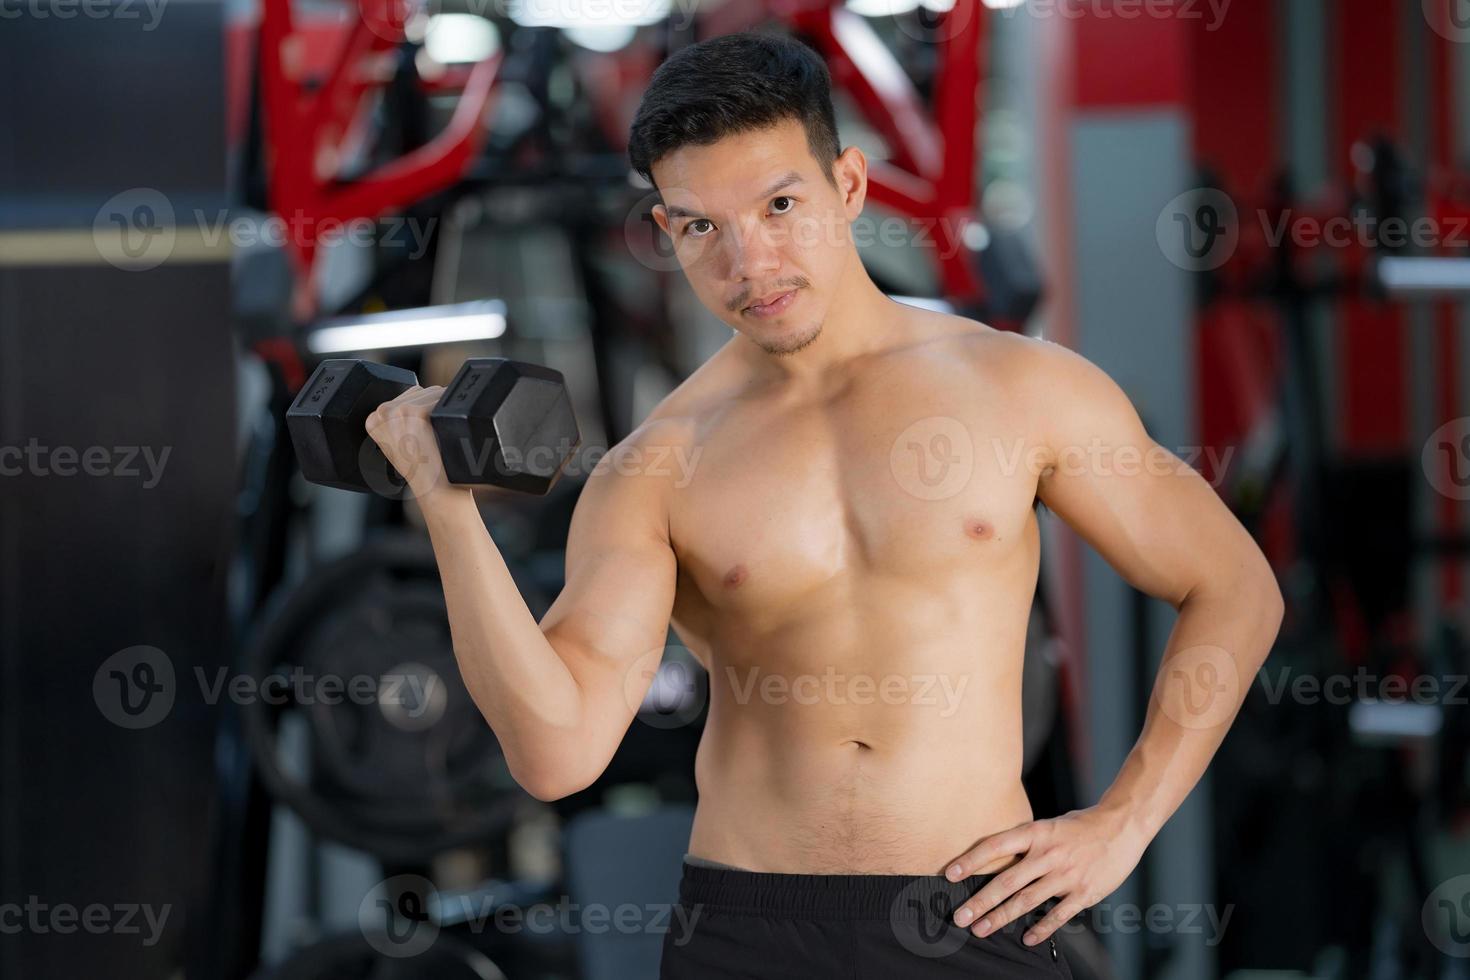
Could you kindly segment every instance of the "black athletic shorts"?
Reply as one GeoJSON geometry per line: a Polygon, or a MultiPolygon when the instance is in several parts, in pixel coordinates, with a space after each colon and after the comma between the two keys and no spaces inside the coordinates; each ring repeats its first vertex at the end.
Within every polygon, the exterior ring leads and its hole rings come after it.
{"type": "Polygon", "coordinates": [[[945,980],[963,978],[1003,980],[1071,979],[1071,972],[1053,936],[1031,947],[1021,941],[1024,931],[1048,912],[1055,899],[982,939],[953,924],[952,913],[994,876],[976,875],[954,884],[941,876],[782,874],[700,867],[685,863],[679,890],[680,909],[664,938],[659,980],[945,980]]]}

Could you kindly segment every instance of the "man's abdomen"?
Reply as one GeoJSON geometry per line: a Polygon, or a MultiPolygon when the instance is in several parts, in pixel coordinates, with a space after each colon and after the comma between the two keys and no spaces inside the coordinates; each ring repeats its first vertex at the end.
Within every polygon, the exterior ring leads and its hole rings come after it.
{"type": "Polygon", "coordinates": [[[715,675],[711,677],[712,704],[696,767],[700,797],[689,851],[694,855],[751,870],[811,874],[936,874],[983,837],[1030,820],[1032,815],[1020,778],[1022,752],[1019,681],[1008,669],[1001,678],[948,671],[948,691],[927,675],[891,675],[885,692],[878,677],[872,686],[856,680],[812,681],[821,691],[817,700],[798,700],[797,687],[773,684],[743,700],[715,675]]]}

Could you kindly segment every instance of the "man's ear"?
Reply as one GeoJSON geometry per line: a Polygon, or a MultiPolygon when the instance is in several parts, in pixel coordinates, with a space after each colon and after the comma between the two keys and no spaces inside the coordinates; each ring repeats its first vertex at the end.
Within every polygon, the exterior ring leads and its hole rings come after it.
{"type": "Polygon", "coordinates": [[[655,223],[668,235],[672,236],[669,226],[667,210],[664,205],[660,203],[653,206],[651,210],[655,223]]]}
{"type": "Polygon", "coordinates": [[[861,213],[865,204],[867,184],[867,160],[862,151],[855,145],[850,145],[833,162],[833,178],[844,204],[844,208],[849,220],[855,220],[861,213]]]}

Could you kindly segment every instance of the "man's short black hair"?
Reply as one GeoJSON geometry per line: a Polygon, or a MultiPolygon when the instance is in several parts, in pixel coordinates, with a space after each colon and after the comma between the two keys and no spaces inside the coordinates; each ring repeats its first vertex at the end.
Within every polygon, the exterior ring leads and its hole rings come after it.
{"type": "Polygon", "coordinates": [[[789,118],[804,125],[809,147],[829,182],[834,182],[832,163],[840,153],[828,71],[820,56],[803,42],[787,36],[749,31],[707,39],[674,53],[655,71],[630,128],[629,157],[634,170],[652,183],[652,167],[657,161],[685,145],[709,145],[729,135],[765,128],[789,118]]]}

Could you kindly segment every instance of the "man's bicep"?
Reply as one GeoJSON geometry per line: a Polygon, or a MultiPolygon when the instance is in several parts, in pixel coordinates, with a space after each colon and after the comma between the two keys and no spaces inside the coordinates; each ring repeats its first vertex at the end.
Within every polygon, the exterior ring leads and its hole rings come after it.
{"type": "Polygon", "coordinates": [[[662,655],[674,598],[677,564],[666,532],[664,490],[652,476],[599,469],[587,480],[574,512],[567,544],[565,586],[540,623],[542,630],[583,690],[583,702],[597,728],[612,726],[620,732],[630,723],[662,655]]]}
{"type": "Polygon", "coordinates": [[[1048,449],[1048,468],[1039,476],[1038,495],[1047,507],[1082,536],[1134,587],[1177,606],[1211,572],[1211,561],[1230,560],[1248,540],[1247,534],[1200,473],[1150,438],[1126,394],[1102,370],[1069,352],[1051,359],[1053,397],[1044,415],[1044,440],[1048,449]]]}

